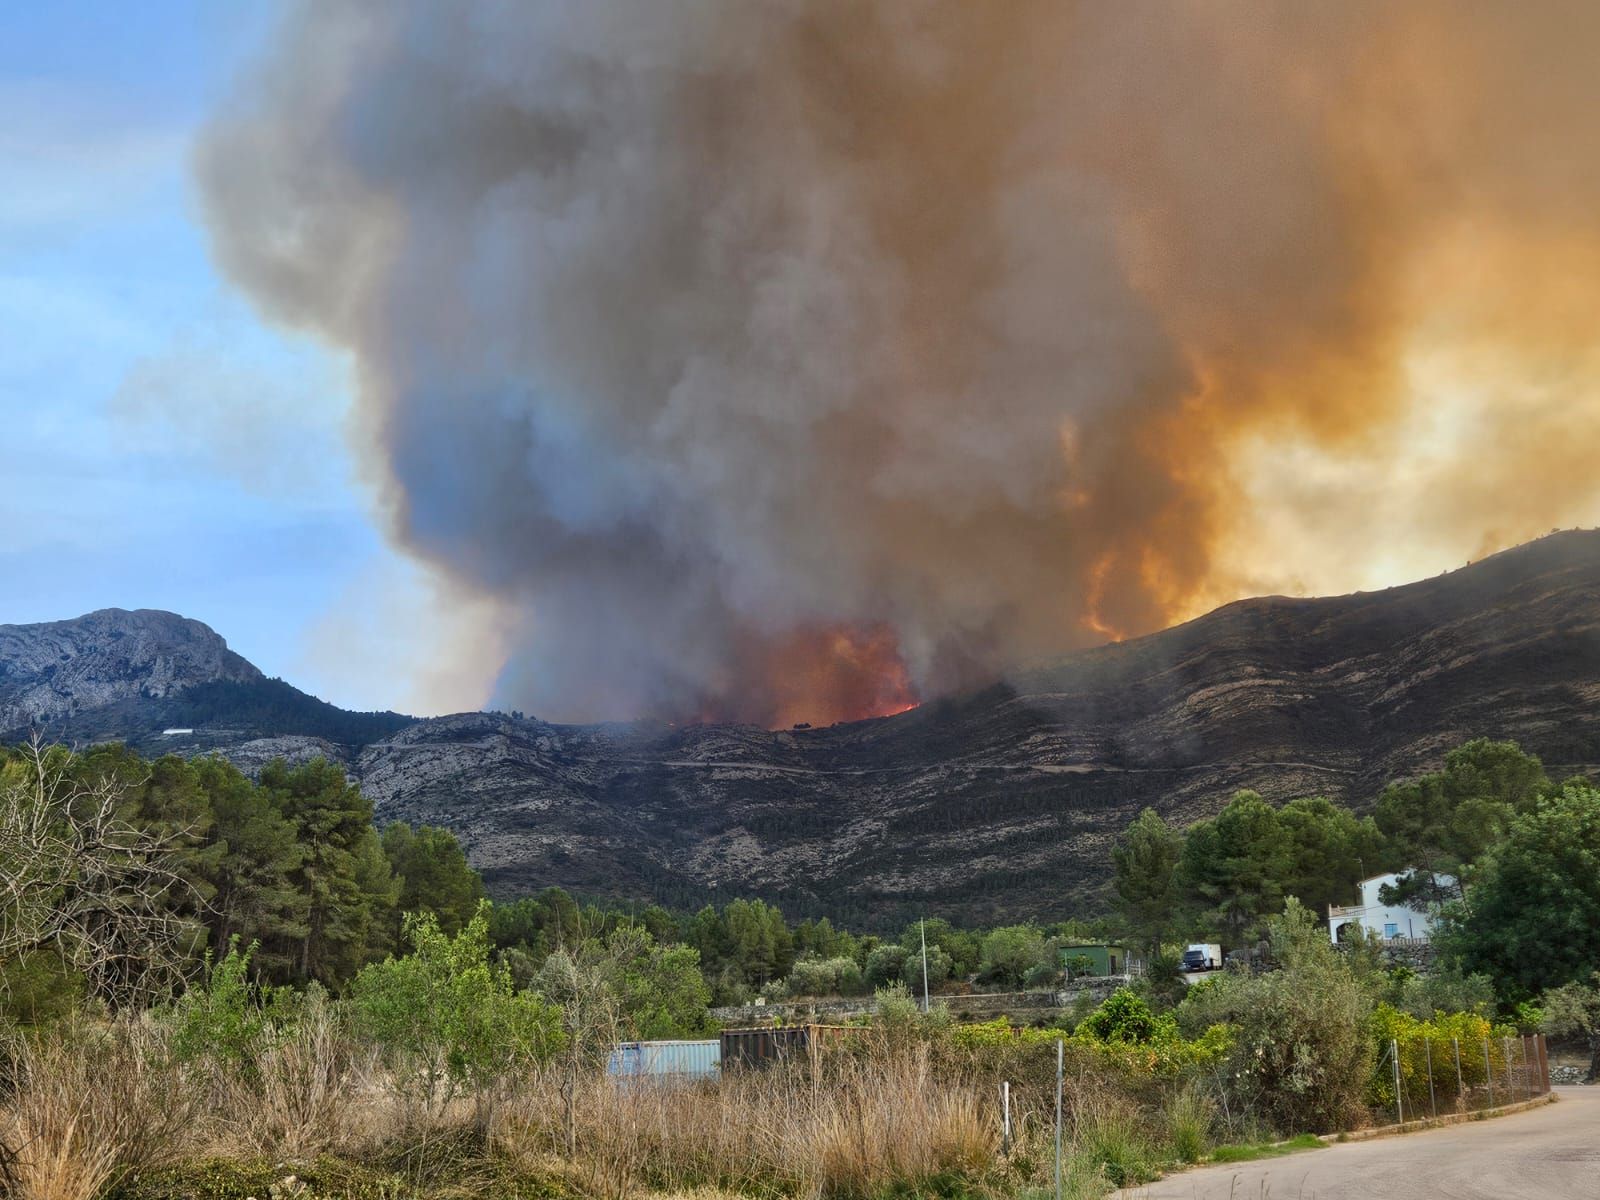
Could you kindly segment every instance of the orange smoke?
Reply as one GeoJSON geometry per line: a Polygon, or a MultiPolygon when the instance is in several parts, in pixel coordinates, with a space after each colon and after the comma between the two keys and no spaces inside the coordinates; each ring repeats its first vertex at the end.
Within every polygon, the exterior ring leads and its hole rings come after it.
{"type": "Polygon", "coordinates": [[[1341,592],[1417,579],[1549,529],[1600,518],[1600,137],[1600,6],[1574,1],[1380,0],[1279,4],[794,0],[392,3],[298,5],[268,60],[202,142],[198,169],[219,262],[270,314],[349,350],[362,380],[358,424],[395,541],[458,587],[507,614],[497,702],[568,720],[692,713],[778,725],[872,715],[990,681],[1018,663],[1157,628],[1245,594],[1341,592]]]}

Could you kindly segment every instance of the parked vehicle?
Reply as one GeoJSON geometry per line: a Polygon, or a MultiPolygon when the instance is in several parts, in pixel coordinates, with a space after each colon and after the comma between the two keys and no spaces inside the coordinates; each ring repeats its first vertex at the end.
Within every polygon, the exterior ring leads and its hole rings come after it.
{"type": "Polygon", "coordinates": [[[1219,944],[1205,943],[1187,945],[1182,957],[1182,969],[1186,972],[1197,972],[1217,969],[1223,961],[1222,951],[1219,944]]]}

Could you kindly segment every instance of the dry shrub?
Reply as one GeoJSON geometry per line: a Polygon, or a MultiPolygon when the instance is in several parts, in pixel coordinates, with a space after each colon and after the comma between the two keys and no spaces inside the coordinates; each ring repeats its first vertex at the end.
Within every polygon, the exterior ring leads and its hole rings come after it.
{"type": "Polygon", "coordinates": [[[185,1150],[198,1106],[184,1087],[160,1032],[133,1019],[97,1026],[72,1024],[15,1044],[13,1049],[16,1089],[4,1114],[4,1142],[13,1150],[14,1193],[24,1200],[90,1200],[127,1175],[169,1164],[185,1150]]]}
{"type": "Polygon", "coordinates": [[[219,1116],[224,1132],[248,1151],[302,1161],[325,1152],[357,1150],[365,1140],[358,1122],[371,1105],[362,1103],[365,1086],[363,1067],[371,1055],[360,1051],[347,1036],[327,1003],[307,1003],[293,1027],[278,1041],[262,1050],[249,1076],[231,1078],[219,1116]]]}
{"type": "Polygon", "coordinates": [[[999,1137],[990,1112],[987,1118],[977,1096],[955,1081],[934,1078],[924,1049],[875,1064],[869,1060],[845,1072],[817,1097],[806,1119],[791,1124],[785,1151],[810,1166],[811,1182],[826,1196],[864,1197],[898,1180],[918,1181],[945,1174],[976,1176],[993,1164],[999,1137]]]}

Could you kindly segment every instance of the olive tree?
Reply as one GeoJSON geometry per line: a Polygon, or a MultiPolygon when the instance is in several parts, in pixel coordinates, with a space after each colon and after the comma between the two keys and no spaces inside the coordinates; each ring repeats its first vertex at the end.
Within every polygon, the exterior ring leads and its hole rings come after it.
{"type": "Polygon", "coordinates": [[[1595,970],[1588,982],[1573,981],[1545,992],[1541,1002],[1544,1015],[1542,1024],[1545,1032],[1558,1036],[1581,1035],[1586,1041],[1592,1057],[1585,1082],[1592,1084],[1600,1083],[1600,970],[1595,970]]]}

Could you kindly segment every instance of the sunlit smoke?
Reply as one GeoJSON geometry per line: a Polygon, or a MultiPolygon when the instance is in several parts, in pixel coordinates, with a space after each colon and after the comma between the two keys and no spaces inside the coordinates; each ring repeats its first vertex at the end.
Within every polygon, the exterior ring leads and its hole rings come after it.
{"type": "Polygon", "coordinates": [[[1597,512],[1600,256],[1600,9],[1580,3],[1075,4],[1062,0],[603,0],[502,3],[317,0],[292,10],[269,56],[204,138],[196,164],[218,261],[267,313],[351,351],[361,378],[360,425],[395,540],[462,590],[494,604],[508,654],[496,699],[552,718],[698,717],[788,724],[884,713],[1074,646],[1142,633],[1246,592],[1342,589],[1403,581],[1597,512]]]}

